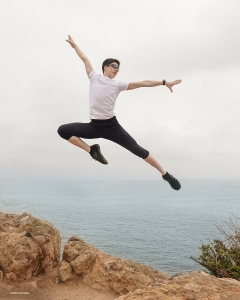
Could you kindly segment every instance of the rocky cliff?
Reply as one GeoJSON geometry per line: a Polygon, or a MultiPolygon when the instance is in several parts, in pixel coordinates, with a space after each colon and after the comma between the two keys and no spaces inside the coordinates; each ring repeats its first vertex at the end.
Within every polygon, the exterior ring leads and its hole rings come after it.
{"type": "MultiPolygon", "coordinates": [[[[60,263],[60,235],[57,229],[50,223],[36,218],[26,213],[19,215],[7,214],[0,212],[0,293],[1,299],[11,299],[8,291],[15,289],[31,291],[33,299],[70,299],[63,295],[63,290],[69,296],[71,291],[72,299],[78,299],[79,293],[87,286],[99,291],[110,292],[101,299],[133,300],[137,299],[144,300],[240,300],[240,282],[232,279],[220,279],[201,271],[170,278],[166,275],[150,267],[131,261],[109,255],[95,248],[78,237],[74,236],[70,238],[64,247],[62,259],[60,263]],[[73,286],[76,291],[76,298],[73,294],[73,286]],[[71,288],[66,291],[63,286],[71,288]],[[43,289],[47,290],[45,295],[43,289]]],[[[95,293],[94,299],[100,299],[95,293]]],[[[81,295],[81,299],[92,299],[86,298],[81,295]]]]}
{"type": "Polygon", "coordinates": [[[126,294],[139,288],[143,288],[168,277],[164,274],[152,268],[129,260],[125,260],[117,257],[111,256],[99,250],[88,244],[78,237],[73,236],[69,239],[64,248],[63,257],[63,261],[59,270],[59,274],[60,280],[65,281],[67,279],[65,270],[67,267],[69,271],[70,267],[73,271],[73,272],[79,275],[83,278],[83,282],[92,287],[103,290],[107,290],[115,292],[121,295],[126,294]]]}

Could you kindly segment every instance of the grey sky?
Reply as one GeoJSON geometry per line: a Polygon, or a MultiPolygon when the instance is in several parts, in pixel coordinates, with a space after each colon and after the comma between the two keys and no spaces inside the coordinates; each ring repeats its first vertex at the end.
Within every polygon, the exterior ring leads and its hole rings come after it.
{"type": "Polygon", "coordinates": [[[160,175],[142,160],[109,141],[97,140],[110,164],[106,167],[94,161],[84,152],[61,139],[56,132],[59,125],[76,121],[89,122],[88,94],[89,82],[83,65],[73,49],[65,41],[69,33],[90,59],[95,70],[101,74],[101,62],[108,57],[117,57],[121,62],[121,69],[116,79],[131,81],[147,79],[160,80],[165,78],[169,80],[182,79],[183,83],[175,87],[172,95],[166,87],[146,88],[121,93],[116,104],[115,111],[119,121],[138,143],[151,152],[167,170],[178,178],[240,178],[240,142],[239,93],[238,86],[240,66],[240,0],[221,1],[159,0],[127,0],[115,1],[111,0],[63,1],[0,0],[0,23],[1,45],[0,68],[1,80],[0,99],[1,103],[0,116],[0,179],[70,179],[109,178],[158,179],[160,175]]]}

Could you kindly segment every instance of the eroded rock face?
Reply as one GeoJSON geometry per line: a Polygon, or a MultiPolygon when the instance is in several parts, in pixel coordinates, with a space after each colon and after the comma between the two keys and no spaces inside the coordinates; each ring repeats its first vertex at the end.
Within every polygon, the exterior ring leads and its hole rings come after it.
{"type": "Polygon", "coordinates": [[[74,236],[69,239],[64,248],[63,259],[70,264],[76,274],[81,275],[84,283],[94,288],[116,292],[121,295],[126,294],[139,288],[142,288],[157,281],[167,277],[166,275],[154,269],[132,261],[126,260],[108,255],[102,252],[75,236],[74,236]]]}
{"type": "Polygon", "coordinates": [[[53,267],[59,263],[60,255],[60,247],[61,241],[59,232],[53,225],[46,221],[35,218],[32,215],[25,213],[21,215],[7,214],[0,212],[0,269],[2,269],[4,274],[11,274],[8,280],[14,281],[13,278],[22,278],[27,279],[34,275],[52,271],[53,267]],[[17,276],[15,277],[12,273],[13,273],[17,276]]]}
{"type": "Polygon", "coordinates": [[[198,272],[192,272],[188,274],[173,278],[172,280],[163,280],[162,282],[151,287],[149,286],[143,289],[138,289],[124,296],[120,296],[115,300],[149,300],[147,299],[156,300],[181,300],[185,299],[200,300],[206,299],[213,300],[240,300],[240,282],[232,279],[220,279],[210,275],[202,271],[198,272]]]}

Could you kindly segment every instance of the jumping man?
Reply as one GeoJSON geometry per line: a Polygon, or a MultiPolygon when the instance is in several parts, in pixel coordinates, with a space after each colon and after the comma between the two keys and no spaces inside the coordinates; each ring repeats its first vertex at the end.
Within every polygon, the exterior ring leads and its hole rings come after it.
{"type": "Polygon", "coordinates": [[[130,82],[114,80],[119,71],[120,64],[119,60],[112,58],[106,59],[102,64],[103,76],[96,73],[87,57],[79,48],[69,34],[67,41],[75,50],[77,54],[83,62],[90,82],[89,100],[90,104],[90,123],[73,123],[61,125],[58,130],[59,135],[64,139],[87,152],[96,160],[103,164],[108,164],[108,162],[102,154],[100,150],[100,146],[97,144],[91,146],[84,142],[81,138],[88,139],[104,138],[114,142],[125,148],[137,156],[143,159],[152,166],[156,168],[162,175],[162,178],[167,181],[174,190],[179,190],[181,186],[178,180],[168,173],[150,153],[149,151],[141,147],[137,143],[118,122],[114,110],[115,102],[120,92],[126,90],[130,90],[143,87],[153,87],[161,85],[165,85],[172,93],[172,87],[177,84],[181,83],[181,80],[176,80],[171,82],[164,80],[160,81],[146,80],[138,82],[130,82]]]}

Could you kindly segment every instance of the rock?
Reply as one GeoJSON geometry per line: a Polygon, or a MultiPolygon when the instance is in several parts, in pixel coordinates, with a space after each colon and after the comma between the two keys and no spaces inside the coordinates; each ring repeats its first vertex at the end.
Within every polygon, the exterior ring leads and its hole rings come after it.
{"type": "Polygon", "coordinates": [[[201,288],[197,285],[191,283],[187,283],[184,287],[186,289],[190,290],[191,291],[198,292],[200,289],[201,288]]]}
{"type": "Polygon", "coordinates": [[[232,279],[219,279],[202,271],[194,272],[184,275],[178,273],[169,278],[164,274],[152,268],[132,261],[126,260],[108,255],[91,246],[79,238],[74,236],[68,240],[64,248],[63,256],[69,261],[76,273],[80,275],[84,283],[94,288],[111,291],[121,295],[115,300],[201,300],[205,299],[214,300],[240,300],[240,282],[232,279]]]}
{"type": "Polygon", "coordinates": [[[87,274],[86,272],[94,262],[96,256],[92,251],[86,250],[85,252],[78,256],[73,260],[70,263],[71,266],[76,274],[81,275],[83,275],[87,274]]]}
{"type": "Polygon", "coordinates": [[[39,288],[38,287],[37,282],[36,281],[32,281],[29,283],[29,287],[35,289],[39,288]]]}
{"type": "Polygon", "coordinates": [[[0,269],[0,282],[4,281],[3,280],[3,273],[0,269]]]}
{"type": "Polygon", "coordinates": [[[70,262],[75,259],[78,255],[83,253],[87,250],[89,249],[90,245],[85,242],[81,239],[75,236],[72,236],[65,245],[64,247],[64,251],[62,257],[62,259],[68,262],[70,262]]]}
{"type": "Polygon", "coordinates": [[[144,300],[148,299],[155,300],[171,300],[169,299],[180,300],[186,299],[199,300],[207,299],[216,300],[240,300],[240,282],[236,282],[236,280],[227,279],[220,279],[205,273],[201,271],[197,272],[192,272],[186,275],[179,276],[170,280],[163,280],[163,282],[153,287],[149,287],[129,293],[127,295],[118,297],[114,300],[144,300]]]}
{"type": "Polygon", "coordinates": [[[18,277],[15,273],[11,272],[7,273],[6,272],[6,277],[8,281],[12,282],[16,282],[19,278],[18,277]]]}
{"type": "Polygon", "coordinates": [[[59,231],[50,223],[33,217],[32,215],[25,213],[21,215],[7,214],[0,212],[0,265],[4,272],[9,273],[13,272],[20,278],[28,279],[33,275],[37,275],[43,273],[51,272],[54,266],[55,266],[59,263],[60,253],[60,245],[61,241],[59,231]]]}
{"type": "Polygon", "coordinates": [[[64,261],[62,261],[60,266],[59,269],[59,280],[63,281],[61,282],[67,282],[65,281],[69,280],[72,275],[72,268],[69,264],[68,262],[64,261]]]}
{"type": "Polygon", "coordinates": [[[162,278],[166,278],[166,275],[157,271],[152,268],[130,261],[108,255],[99,251],[96,258],[96,261],[92,269],[83,279],[84,282],[96,288],[101,288],[107,290],[111,290],[120,294],[127,294],[127,293],[146,286],[153,283],[156,280],[161,280],[162,278]]]}
{"type": "Polygon", "coordinates": [[[69,239],[64,248],[63,259],[71,265],[75,273],[79,275],[83,278],[83,282],[92,287],[98,289],[112,291],[121,295],[126,294],[139,288],[145,287],[157,281],[168,278],[166,275],[150,267],[128,260],[126,260],[108,255],[91,246],[78,237],[74,236],[69,239]]]}

